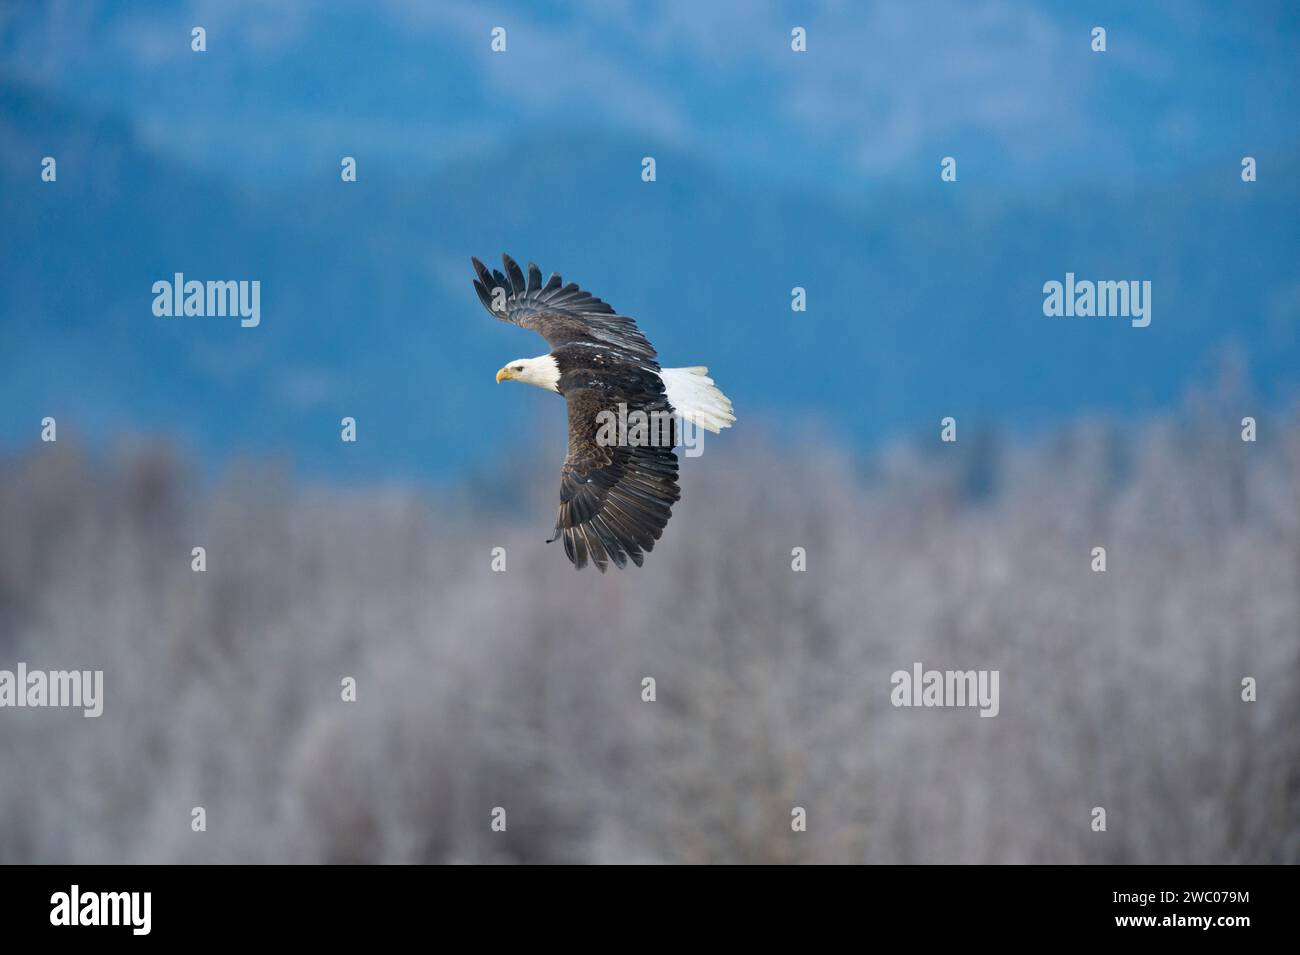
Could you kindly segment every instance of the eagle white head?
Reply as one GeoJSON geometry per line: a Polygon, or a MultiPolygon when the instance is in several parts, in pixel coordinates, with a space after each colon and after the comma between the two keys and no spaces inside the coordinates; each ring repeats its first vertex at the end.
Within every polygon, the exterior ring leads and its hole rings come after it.
{"type": "Polygon", "coordinates": [[[549,391],[558,391],[560,372],[556,359],[549,354],[533,357],[513,360],[497,372],[495,381],[512,380],[534,385],[549,391]]]}

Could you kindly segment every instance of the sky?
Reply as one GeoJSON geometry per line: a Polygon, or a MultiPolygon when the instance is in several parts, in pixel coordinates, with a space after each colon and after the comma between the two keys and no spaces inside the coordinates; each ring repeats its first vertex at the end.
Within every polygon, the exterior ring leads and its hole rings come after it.
{"type": "Polygon", "coordinates": [[[1176,407],[1190,389],[1212,383],[1222,354],[1235,354],[1271,405],[1295,396],[1300,358],[1300,69],[1300,7],[1292,3],[1064,3],[1005,0],[942,3],[540,2],[0,2],[0,318],[10,335],[0,391],[0,446],[20,446],[53,408],[91,437],[173,433],[209,462],[285,449],[312,470],[385,475],[476,472],[500,452],[483,419],[529,422],[516,440],[562,428],[562,417],[508,388],[485,388],[504,362],[540,352],[542,343],[486,319],[470,286],[469,256],[495,260],[504,251],[577,282],[637,319],[670,365],[708,364],[748,424],[792,431],[812,419],[855,449],[932,430],[941,416],[1044,427],[1084,415],[1142,416],[1176,407]],[[260,280],[266,317],[255,331],[157,319],[150,286],[178,271],[195,278],[260,280]],[[1041,289],[1071,272],[1097,280],[1151,281],[1156,314],[1150,328],[1045,318],[1041,289]],[[337,419],[360,414],[371,442],[345,461],[337,452],[337,419]],[[57,153],[59,183],[41,182],[40,162],[57,153]],[[340,182],[342,156],[358,159],[358,182],[340,182]],[[658,181],[641,181],[643,157],[658,157],[658,181]],[[808,313],[791,312],[793,287],[807,289],[808,313]],[[1242,182],[1242,156],[1258,161],[1258,182],[1242,182]],[[957,159],[956,182],[940,178],[943,158],[957,159]],[[206,30],[206,52],[191,50],[193,27],[206,30]],[[794,29],[805,30],[806,52],[791,49],[794,29]]]}
{"type": "Polygon", "coordinates": [[[201,167],[253,169],[270,181],[296,174],[296,146],[334,151],[358,147],[398,164],[433,164],[490,149],[522,128],[595,124],[658,145],[692,152],[735,175],[844,196],[928,176],[939,155],[959,155],[986,180],[1023,189],[1071,177],[1137,181],[1164,176],[1214,150],[1293,143],[1300,78],[1300,13],[1294,3],[1060,3],[1006,0],[983,3],[832,3],[694,2],[453,3],[381,1],[363,4],[195,0],[184,3],[62,2],[6,5],[0,15],[0,50],[10,73],[94,105],[130,115],[149,144],[201,167]],[[193,25],[205,26],[213,56],[199,60],[185,42],[193,25]],[[790,32],[797,25],[807,30],[807,53],[791,55],[790,32]],[[490,33],[497,26],[506,29],[506,56],[490,51],[490,33]],[[1090,50],[1092,27],[1108,30],[1104,57],[1090,50]]]}

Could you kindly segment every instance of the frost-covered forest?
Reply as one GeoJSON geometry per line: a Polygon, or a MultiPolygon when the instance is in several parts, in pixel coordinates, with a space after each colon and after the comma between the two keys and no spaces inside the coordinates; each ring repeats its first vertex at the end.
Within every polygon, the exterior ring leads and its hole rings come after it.
{"type": "Polygon", "coordinates": [[[333,488],[304,484],[276,463],[245,462],[203,479],[168,445],[150,442],[90,453],[70,438],[0,457],[0,666],[103,669],[106,705],[99,720],[61,709],[0,711],[0,862],[219,861],[1125,862],[1300,862],[1300,415],[1261,415],[1257,443],[1241,441],[1238,406],[1195,399],[1179,415],[1124,427],[1092,420],[1028,439],[972,427],[951,446],[932,440],[895,444],[864,461],[815,438],[777,441],[740,430],[683,465],[683,501],[643,570],[574,573],[550,535],[559,461],[540,451],[503,460],[504,486],[333,488]],[[892,707],[889,675],[912,665],[1001,671],[1001,713],[892,707]],[[193,546],[206,547],[207,572],[191,571],[193,546]],[[1242,702],[1242,678],[1258,680],[1258,701],[1242,702]],[[1107,572],[1092,572],[1093,547],[1107,548],[1107,572]],[[791,831],[794,806],[807,809],[807,832],[791,831]],[[793,547],[806,548],[807,572],[791,571],[793,547]],[[1106,808],[1107,831],[1091,830],[1093,807],[1106,808]],[[492,547],[505,547],[506,572],[492,571],[492,547]],[[195,806],[205,807],[207,831],[190,830],[195,806]],[[356,678],[357,701],[342,701],[343,678],[356,678]],[[507,810],[506,832],[489,827],[496,806],[507,810]],[[657,700],[642,701],[643,678],[655,678],[657,700]]]}

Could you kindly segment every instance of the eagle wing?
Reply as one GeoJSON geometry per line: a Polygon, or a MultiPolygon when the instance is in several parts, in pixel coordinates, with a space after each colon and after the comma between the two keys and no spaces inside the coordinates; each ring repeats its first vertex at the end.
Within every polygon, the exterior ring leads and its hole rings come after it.
{"type": "Polygon", "coordinates": [[[576,342],[588,341],[606,344],[655,367],[656,352],[630,317],[617,314],[611,306],[572,283],[565,284],[556,272],[543,284],[540,271],[535,264],[529,262],[527,277],[511,257],[502,255],[505,274],[496,270],[490,271],[475,257],[472,262],[478,277],[473,282],[483,306],[497,318],[540,333],[552,348],[576,342]]]}
{"type": "Polygon", "coordinates": [[[569,423],[569,446],[561,477],[561,501],[557,515],[556,532],[563,540],[566,554],[578,569],[584,567],[589,557],[603,574],[610,560],[621,569],[629,558],[641,567],[644,553],[653,549],[671,515],[671,505],[681,497],[677,482],[678,462],[672,446],[628,446],[601,443],[598,439],[601,411],[618,412],[618,401],[626,401],[630,410],[672,412],[662,394],[635,401],[602,389],[580,388],[566,392],[569,423]]]}

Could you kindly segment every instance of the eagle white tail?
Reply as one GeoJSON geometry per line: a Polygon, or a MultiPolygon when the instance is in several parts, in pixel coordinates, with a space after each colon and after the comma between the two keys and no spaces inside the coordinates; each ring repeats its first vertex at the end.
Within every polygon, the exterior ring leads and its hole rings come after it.
{"type": "Polygon", "coordinates": [[[732,403],[714,384],[712,379],[707,376],[707,366],[694,366],[683,368],[662,368],[659,373],[669,402],[679,416],[699,426],[716,433],[732,424],[735,420],[732,403]]]}

